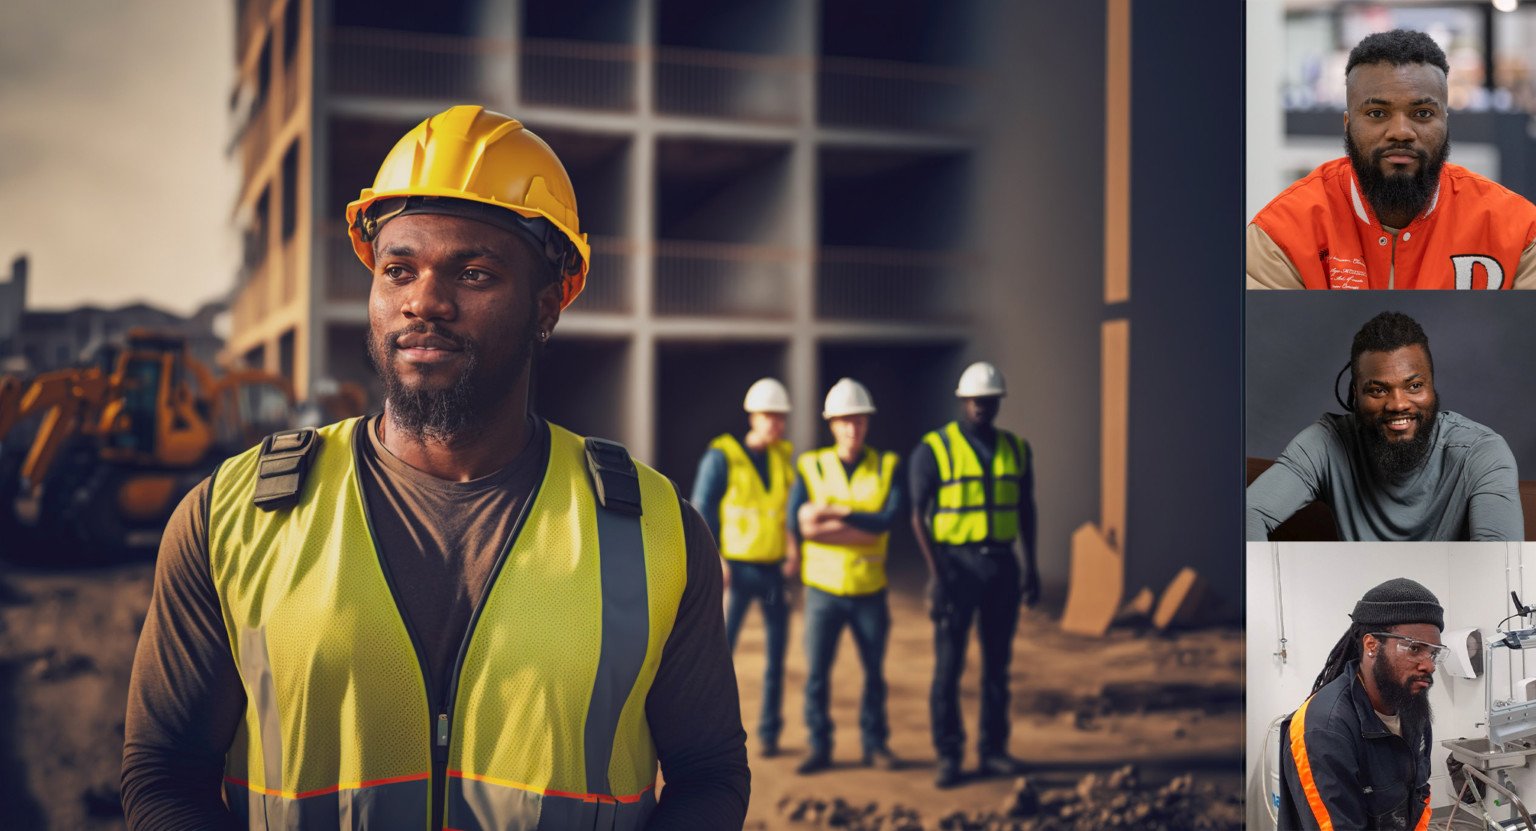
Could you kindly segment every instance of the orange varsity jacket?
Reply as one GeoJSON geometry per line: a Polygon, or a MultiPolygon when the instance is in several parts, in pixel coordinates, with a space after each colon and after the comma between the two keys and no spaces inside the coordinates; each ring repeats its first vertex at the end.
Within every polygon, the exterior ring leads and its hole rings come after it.
{"type": "Polygon", "coordinates": [[[1357,183],[1348,157],[1325,163],[1281,193],[1253,218],[1253,222],[1287,255],[1308,289],[1511,289],[1522,251],[1536,239],[1536,206],[1501,185],[1450,162],[1443,166],[1437,192],[1426,209],[1411,223],[1394,234],[1382,226],[1357,183]]]}

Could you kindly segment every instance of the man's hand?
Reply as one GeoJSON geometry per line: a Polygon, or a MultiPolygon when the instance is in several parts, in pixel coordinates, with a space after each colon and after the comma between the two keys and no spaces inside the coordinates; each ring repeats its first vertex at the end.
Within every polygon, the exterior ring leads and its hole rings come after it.
{"type": "Polygon", "coordinates": [[[953,612],[952,599],[943,571],[938,571],[930,576],[926,589],[926,597],[929,616],[933,621],[942,623],[948,619],[953,612]]]}
{"type": "Polygon", "coordinates": [[[721,562],[722,572],[722,591],[730,588],[730,569],[727,561],[722,558],[721,562]]]}
{"type": "Polygon", "coordinates": [[[1021,600],[1024,606],[1032,608],[1038,603],[1040,594],[1040,582],[1037,568],[1034,563],[1026,564],[1022,573],[1020,582],[1021,600]]]}

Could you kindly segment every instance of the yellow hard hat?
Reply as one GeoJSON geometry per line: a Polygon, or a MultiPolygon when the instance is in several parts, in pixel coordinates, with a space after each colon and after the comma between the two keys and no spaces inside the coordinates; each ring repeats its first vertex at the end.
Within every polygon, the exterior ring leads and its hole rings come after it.
{"type": "Polygon", "coordinates": [[[513,118],[475,106],[458,105],[425,120],[405,135],[387,155],[371,188],[366,188],[345,210],[354,252],[371,271],[374,266],[372,242],[384,222],[404,212],[432,212],[465,215],[514,228],[527,234],[556,265],[562,276],[562,310],[582,291],[590,262],[590,248],[586,235],[581,233],[574,190],[564,166],[546,143],[513,118]],[[447,201],[434,208],[426,200],[460,200],[471,205],[447,201]],[[505,212],[475,206],[492,206],[505,212]]]}

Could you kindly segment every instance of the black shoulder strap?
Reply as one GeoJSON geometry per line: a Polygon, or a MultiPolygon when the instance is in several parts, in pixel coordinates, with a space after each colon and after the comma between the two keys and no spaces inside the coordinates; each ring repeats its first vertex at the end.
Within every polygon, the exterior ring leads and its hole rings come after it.
{"type": "Polygon", "coordinates": [[[263,441],[258,462],[258,477],[252,502],[260,510],[273,511],[288,508],[296,503],[303,488],[305,478],[320,443],[320,438],[314,429],[298,429],[271,434],[263,441]]]}
{"type": "Polygon", "coordinates": [[[600,438],[588,437],[585,441],[587,463],[598,504],[609,511],[636,517],[642,515],[642,505],[637,471],[627,450],[623,445],[600,438]]]}

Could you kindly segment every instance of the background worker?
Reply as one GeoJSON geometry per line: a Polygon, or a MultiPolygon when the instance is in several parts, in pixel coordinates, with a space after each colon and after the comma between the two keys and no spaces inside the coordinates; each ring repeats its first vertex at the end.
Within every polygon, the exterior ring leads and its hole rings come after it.
{"type": "Polygon", "coordinates": [[[982,656],[982,694],[978,737],[979,767],[981,774],[1013,775],[1021,765],[1009,755],[1009,668],[1021,601],[1032,606],[1038,601],[1039,583],[1036,562],[1036,526],[1030,446],[1016,435],[993,426],[1006,390],[1003,377],[992,364],[978,361],[964,370],[955,393],[961,402],[963,417],[925,435],[909,457],[913,532],[930,571],[929,594],[930,614],[935,623],[935,671],[930,698],[933,739],[939,759],[936,785],[947,788],[959,783],[965,738],[957,695],[973,618],[977,620],[982,656]]]}
{"type": "Polygon", "coordinates": [[[692,500],[718,541],[727,593],[726,637],[733,653],[742,622],[752,600],[759,602],[766,630],[766,660],[758,731],[761,755],[776,756],[782,724],[782,693],[789,610],[785,579],[799,571],[798,547],[786,527],[786,508],[794,476],[793,450],[790,442],[782,440],[791,406],[787,390],[779,380],[763,377],[748,388],[744,402],[750,429],[740,440],[728,433],[714,437],[699,464],[692,500]]]}
{"type": "Polygon", "coordinates": [[[368,349],[386,390],[383,414],[281,435],[225,463],[183,500],[166,531],[129,688],[122,784],[127,824],[134,829],[273,827],[292,829],[555,828],[739,829],[744,821],[749,779],[736,685],[718,611],[720,570],[708,528],[666,479],[613,445],[585,441],[531,413],[528,400],[532,361],[585,281],[589,257],[571,183],[554,152],[513,118],[461,105],[424,121],[403,137],[347,214],[354,250],[372,272],[368,349]],[[658,802],[655,787],[658,761],[667,779],[658,802]]]}
{"type": "Polygon", "coordinates": [[[830,672],[843,626],[850,628],[866,677],[859,710],[864,765],[893,770],[900,765],[887,746],[889,734],[883,662],[890,626],[885,568],[889,531],[904,502],[896,454],[865,447],[870,417],[876,410],[869,391],[853,379],[842,378],[827,392],[823,413],[834,439],[834,445],[800,455],[797,465],[799,475],[790,498],[790,527],[801,543],[808,667],[804,707],[811,747],[807,757],[796,770],[803,775],[831,767],[834,728],[829,714],[830,672]]]}

